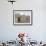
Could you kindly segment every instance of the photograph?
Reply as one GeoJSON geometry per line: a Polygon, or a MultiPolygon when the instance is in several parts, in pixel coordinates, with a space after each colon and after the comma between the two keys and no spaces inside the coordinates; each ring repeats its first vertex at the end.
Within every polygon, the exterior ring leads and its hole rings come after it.
{"type": "Polygon", "coordinates": [[[32,23],[32,10],[13,10],[13,24],[18,25],[18,24],[21,25],[31,25],[32,23]]]}

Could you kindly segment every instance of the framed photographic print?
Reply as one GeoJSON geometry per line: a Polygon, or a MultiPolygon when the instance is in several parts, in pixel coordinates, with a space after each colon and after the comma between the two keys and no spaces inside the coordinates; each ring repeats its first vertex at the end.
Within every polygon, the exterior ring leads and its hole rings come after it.
{"type": "Polygon", "coordinates": [[[16,25],[32,25],[32,10],[13,10],[13,24],[16,25]]]}

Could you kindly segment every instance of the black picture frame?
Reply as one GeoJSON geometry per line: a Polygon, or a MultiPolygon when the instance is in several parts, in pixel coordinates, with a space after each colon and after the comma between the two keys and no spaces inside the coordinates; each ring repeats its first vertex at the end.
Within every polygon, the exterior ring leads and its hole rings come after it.
{"type": "Polygon", "coordinates": [[[24,26],[27,25],[25,26],[29,25],[32,26],[33,22],[33,11],[31,10],[13,10],[13,25],[22,26],[22,25],[24,26]],[[15,16],[16,12],[19,12],[17,11],[22,12],[20,11],[25,12],[23,11],[27,12],[26,11],[28,12],[29,11],[31,15],[31,23],[28,24],[24,23],[26,24],[21,24],[17,23],[17,25],[14,20],[15,20],[15,16]]]}

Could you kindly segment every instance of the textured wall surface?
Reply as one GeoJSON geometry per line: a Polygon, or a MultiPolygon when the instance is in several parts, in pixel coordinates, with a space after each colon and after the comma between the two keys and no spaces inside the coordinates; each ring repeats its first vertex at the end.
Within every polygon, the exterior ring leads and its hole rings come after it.
{"type": "Polygon", "coordinates": [[[25,32],[29,34],[30,34],[30,37],[34,40],[38,40],[36,41],[44,40],[42,41],[46,40],[46,0],[17,0],[16,3],[13,4],[13,5],[6,0],[0,0],[0,40],[15,40],[15,38],[16,38],[18,33],[21,32],[25,32]],[[23,10],[33,10],[33,25],[31,26],[14,26],[13,23],[13,11],[11,10],[20,10],[18,9],[23,10]]]}

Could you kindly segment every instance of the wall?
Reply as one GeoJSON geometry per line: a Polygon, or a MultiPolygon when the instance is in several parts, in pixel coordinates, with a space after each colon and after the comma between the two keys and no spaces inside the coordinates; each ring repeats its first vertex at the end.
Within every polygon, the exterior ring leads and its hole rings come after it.
{"type": "Polygon", "coordinates": [[[15,2],[13,6],[10,2],[7,2],[7,0],[0,0],[0,40],[8,40],[15,39],[16,38],[18,33],[21,32],[25,32],[31,35],[31,38],[34,40],[38,40],[36,41],[44,40],[42,41],[46,40],[46,1],[44,0],[17,0],[16,3],[15,2]],[[14,26],[13,23],[13,11],[11,10],[20,10],[18,9],[22,10],[21,9],[27,10],[25,9],[29,10],[33,10],[33,25],[31,26],[14,26]]]}

